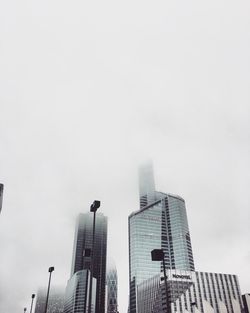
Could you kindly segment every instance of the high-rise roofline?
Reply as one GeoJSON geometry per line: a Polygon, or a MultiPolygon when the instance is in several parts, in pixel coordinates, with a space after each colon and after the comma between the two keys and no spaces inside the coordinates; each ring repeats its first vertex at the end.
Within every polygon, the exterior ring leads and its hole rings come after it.
{"type": "Polygon", "coordinates": [[[161,202],[164,198],[169,197],[175,198],[184,202],[185,204],[185,200],[181,197],[178,195],[170,193],[156,192],[157,195],[161,194],[163,197],[155,201],[144,207],[139,210],[137,210],[133,212],[129,215],[129,219],[132,216],[136,215],[141,212],[146,210],[161,202]]]}

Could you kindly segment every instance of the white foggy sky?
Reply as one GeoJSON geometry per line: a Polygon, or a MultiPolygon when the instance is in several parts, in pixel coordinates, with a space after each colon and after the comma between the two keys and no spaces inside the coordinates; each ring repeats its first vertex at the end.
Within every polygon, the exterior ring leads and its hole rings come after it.
{"type": "Polygon", "coordinates": [[[250,154],[249,92],[250,78],[250,1],[93,1],[21,1],[0,1],[0,181],[5,184],[3,208],[0,218],[0,312],[22,312],[22,308],[30,305],[30,297],[40,286],[48,284],[48,266],[55,266],[52,284],[65,284],[70,275],[75,219],[78,213],[86,211],[94,198],[102,201],[101,211],[109,217],[109,250],[117,265],[119,282],[119,308],[121,313],[127,310],[128,292],[127,216],[138,208],[137,165],[151,157],[154,163],[157,190],[179,194],[186,200],[187,210],[195,261],[197,270],[231,273],[239,275],[242,292],[250,292],[249,276],[250,252],[249,244],[250,234],[249,192],[250,182],[249,158],[250,154]]]}

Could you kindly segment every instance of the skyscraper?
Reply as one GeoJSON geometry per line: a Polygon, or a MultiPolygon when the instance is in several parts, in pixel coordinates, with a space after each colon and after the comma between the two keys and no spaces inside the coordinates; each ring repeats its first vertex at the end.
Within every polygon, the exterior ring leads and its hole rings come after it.
{"type": "Polygon", "coordinates": [[[151,162],[149,162],[139,168],[139,189],[140,203],[140,207],[141,209],[149,204],[154,202],[156,200],[155,185],[153,169],[153,166],[151,162]]]}
{"type": "Polygon", "coordinates": [[[107,313],[118,313],[118,309],[117,296],[118,287],[117,272],[116,267],[113,261],[109,260],[107,268],[107,313]]]}
{"type": "MultiPolygon", "coordinates": [[[[88,288],[89,272],[91,269],[91,257],[88,253],[84,253],[88,250],[92,248],[93,215],[90,213],[85,213],[83,214],[79,214],[76,225],[71,272],[71,279],[69,280],[67,289],[70,294],[74,294],[73,288],[79,286],[82,288],[88,288]],[[81,274],[75,275],[82,270],[81,274]]],[[[106,272],[106,260],[107,238],[107,217],[100,213],[96,213],[95,238],[93,253],[93,276],[96,280],[96,288],[95,292],[96,296],[95,307],[95,313],[105,313],[105,294],[106,272]]],[[[86,295],[88,291],[82,289],[82,293],[86,295]]],[[[66,293],[66,297],[68,300],[71,296],[66,293]]],[[[86,307],[86,302],[83,306],[86,307]]]]}
{"type": "Polygon", "coordinates": [[[151,250],[156,249],[164,249],[166,267],[169,269],[176,269],[190,271],[195,270],[190,236],[184,199],[179,196],[155,191],[154,182],[153,169],[151,163],[139,168],[140,210],[132,213],[129,217],[129,268],[130,296],[129,303],[130,313],[138,313],[137,304],[137,287],[144,281],[162,272],[163,267],[162,262],[151,262],[151,250]]]}
{"type": "MultiPolygon", "coordinates": [[[[64,309],[64,313],[87,313],[89,308],[90,276],[90,270],[80,270],[73,274],[73,275],[68,281],[66,290],[65,294],[64,309]]],[[[96,280],[94,277],[92,282],[91,305],[91,313],[94,313],[96,309],[96,280]]]]}

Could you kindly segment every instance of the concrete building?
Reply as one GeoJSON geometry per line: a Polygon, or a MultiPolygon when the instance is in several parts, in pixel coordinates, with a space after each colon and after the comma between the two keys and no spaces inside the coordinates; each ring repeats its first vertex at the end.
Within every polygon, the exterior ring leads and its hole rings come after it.
{"type": "MultiPolygon", "coordinates": [[[[186,312],[195,313],[206,313],[210,312],[217,313],[239,313],[243,312],[243,300],[242,302],[238,279],[236,275],[190,271],[168,270],[167,273],[168,278],[167,282],[168,288],[168,299],[169,307],[171,307],[171,313],[182,313],[186,312]]],[[[163,274],[157,275],[141,283],[137,288],[138,296],[138,313],[163,313],[167,312],[167,308],[166,293],[163,274]]]]}

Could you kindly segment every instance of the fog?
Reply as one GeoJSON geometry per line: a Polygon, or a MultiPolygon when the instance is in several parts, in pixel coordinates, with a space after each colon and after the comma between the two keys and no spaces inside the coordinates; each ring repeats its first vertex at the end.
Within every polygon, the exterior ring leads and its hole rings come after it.
{"type": "Polygon", "coordinates": [[[108,252],[116,262],[119,282],[119,313],[127,313],[128,297],[128,249],[127,218],[130,213],[139,208],[137,170],[139,165],[150,158],[154,161],[156,190],[178,194],[185,199],[193,248],[196,270],[238,274],[242,293],[250,292],[249,274],[250,252],[249,244],[250,234],[249,192],[250,182],[249,158],[250,120],[249,108],[250,58],[250,5],[248,1],[156,1],[64,1],[23,1],[0,1],[0,182],[5,185],[2,211],[0,217],[0,312],[22,312],[23,307],[30,307],[31,295],[48,283],[48,266],[55,266],[51,284],[65,286],[70,274],[75,222],[78,212],[86,212],[94,199],[102,200],[100,211],[108,216],[108,252]]]}

